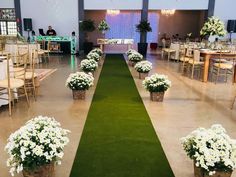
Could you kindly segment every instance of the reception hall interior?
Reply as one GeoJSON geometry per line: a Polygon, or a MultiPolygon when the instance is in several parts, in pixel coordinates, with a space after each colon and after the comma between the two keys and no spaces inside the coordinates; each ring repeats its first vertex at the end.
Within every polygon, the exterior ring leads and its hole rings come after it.
{"type": "Polygon", "coordinates": [[[236,0],[76,0],[0,0],[0,177],[179,177],[236,177],[236,30],[236,0]]]}

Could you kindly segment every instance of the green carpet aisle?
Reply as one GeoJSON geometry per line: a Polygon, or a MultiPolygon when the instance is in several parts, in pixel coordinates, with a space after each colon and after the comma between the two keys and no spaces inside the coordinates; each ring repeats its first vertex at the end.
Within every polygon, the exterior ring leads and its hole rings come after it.
{"type": "Polygon", "coordinates": [[[152,125],[149,117],[143,104],[129,70],[122,55],[107,55],[89,112],[88,117],[83,132],[71,173],[70,177],[172,177],[174,176],[152,125]]]}

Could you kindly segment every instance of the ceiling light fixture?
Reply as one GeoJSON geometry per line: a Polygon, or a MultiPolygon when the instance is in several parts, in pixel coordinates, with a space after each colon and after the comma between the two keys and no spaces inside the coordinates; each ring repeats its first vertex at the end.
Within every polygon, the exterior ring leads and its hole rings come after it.
{"type": "Polygon", "coordinates": [[[108,15],[116,15],[120,14],[120,10],[110,9],[108,9],[107,12],[108,15]]]}
{"type": "Polygon", "coordinates": [[[166,16],[170,16],[174,15],[176,10],[174,9],[163,9],[162,11],[161,9],[161,14],[166,16]]]}

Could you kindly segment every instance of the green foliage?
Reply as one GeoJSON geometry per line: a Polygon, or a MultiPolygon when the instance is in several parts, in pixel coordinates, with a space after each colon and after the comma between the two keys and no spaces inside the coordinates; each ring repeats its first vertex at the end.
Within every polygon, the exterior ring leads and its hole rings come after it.
{"type": "Polygon", "coordinates": [[[136,25],[136,31],[141,33],[145,33],[153,31],[152,30],[152,29],[149,22],[146,20],[142,21],[140,21],[140,23],[136,25]]]}
{"type": "Polygon", "coordinates": [[[90,20],[85,20],[80,23],[80,30],[84,31],[85,32],[92,32],[96,29],[95,26],[94,21],[89,19],[90,20]]]}

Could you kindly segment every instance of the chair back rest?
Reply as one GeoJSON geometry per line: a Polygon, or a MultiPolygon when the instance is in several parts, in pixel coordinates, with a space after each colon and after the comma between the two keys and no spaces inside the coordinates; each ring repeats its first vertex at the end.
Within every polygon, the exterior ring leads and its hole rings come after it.
{"type": "Polygon", "coordinates": [[[200,50],[194,50],[194,58],[193,56],[194,62],[198,61],[196,62],[200,61],[200,50]]]}
{"type": "Polygon", "coordinates": [[[165,48],[166,48],[166,40],[164,39],[162,39],[162,47],[165,48]]]}
{"type": "Polygon", "coordinates": [[[186,51],[186,57],[193,57],[193,49],[189,47],[188,47],[186,51]]]}

